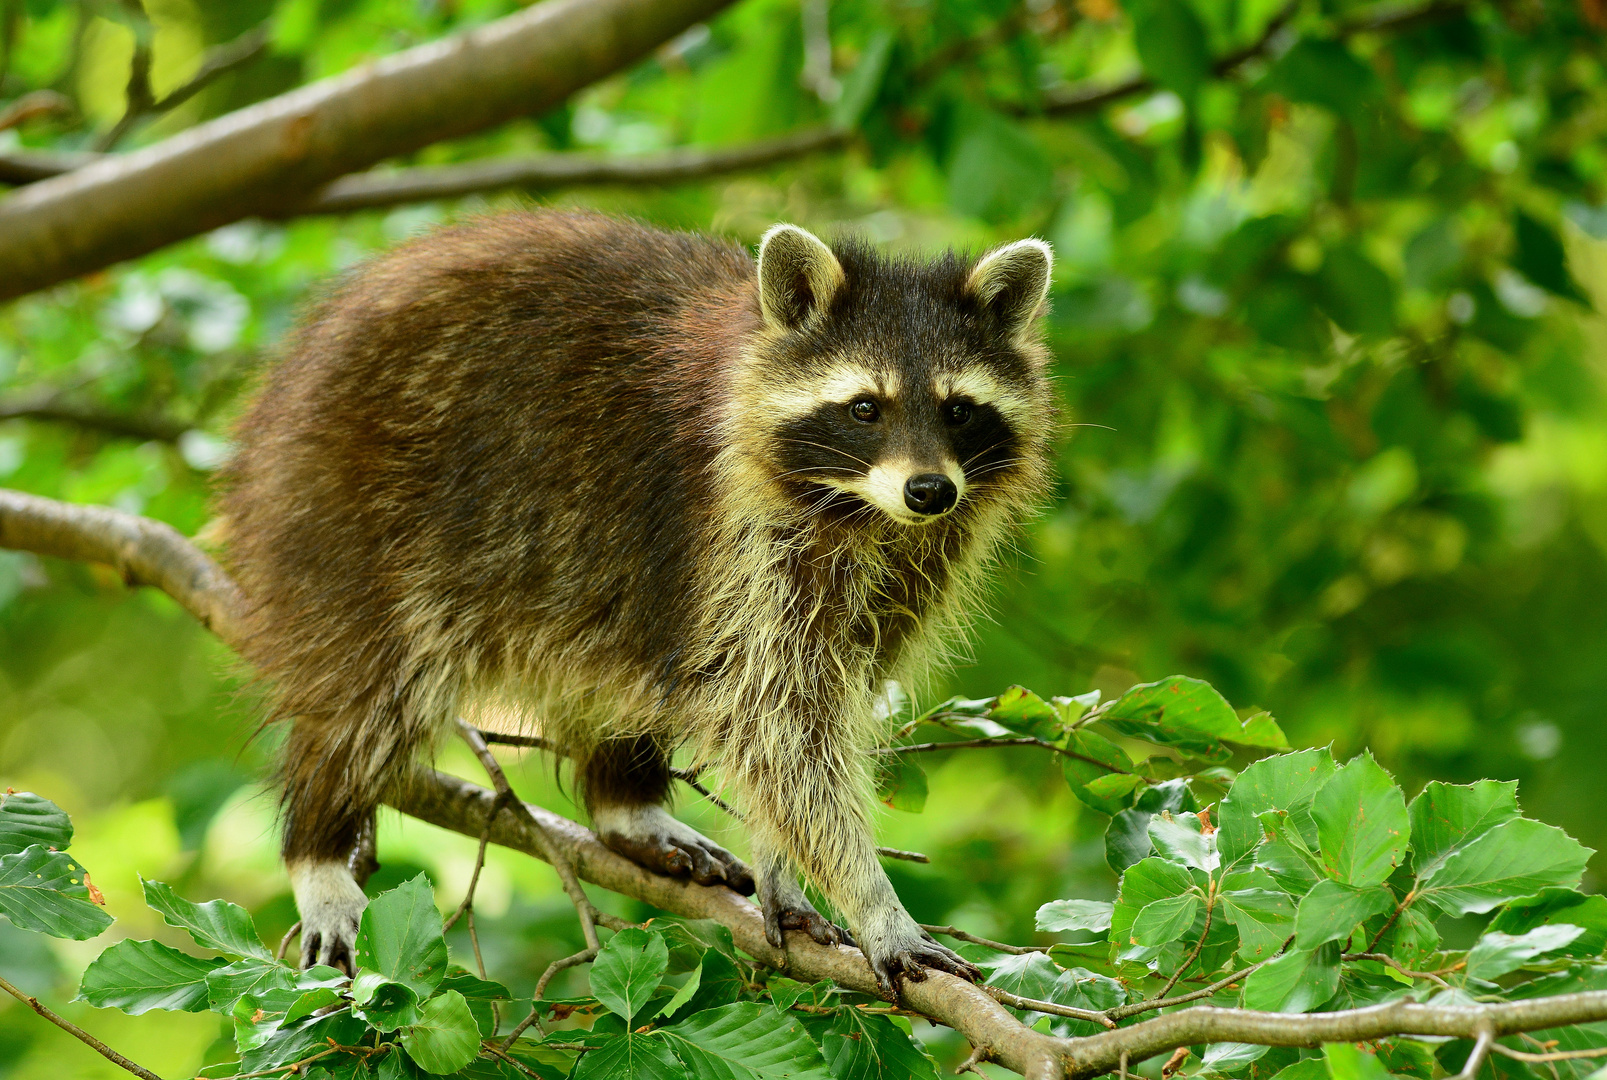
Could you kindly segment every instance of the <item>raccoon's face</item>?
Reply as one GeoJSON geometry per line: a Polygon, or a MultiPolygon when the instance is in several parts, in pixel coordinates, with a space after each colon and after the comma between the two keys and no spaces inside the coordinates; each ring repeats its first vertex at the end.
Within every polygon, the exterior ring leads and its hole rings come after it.
{"type": "Polygon", "coordinates": [[[801,228],[778,226],[765,235],[759,262],[760,300],[768,333],[759,352],[759,385],[746,406],[762,411],[768,455],[783,486],[812,509],[839,515],[877,512],[913,528],[961,515],[1035,472],[1051,417],[1043,347],[1036,341],[1036,320],[1044,304],[1051,264],[1049,245],[1029,239],[997,249],[970,267],[952,255],[932,263],[892,262],[857,244],[839,244],[835,252],[801,228]]]}

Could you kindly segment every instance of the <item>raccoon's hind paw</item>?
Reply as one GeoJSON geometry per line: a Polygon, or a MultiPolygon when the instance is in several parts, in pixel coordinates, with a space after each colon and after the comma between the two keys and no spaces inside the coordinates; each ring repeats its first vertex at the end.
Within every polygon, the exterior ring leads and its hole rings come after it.
{"type": "Polygon", "coordinates": [[[746,864],[730,852],[674,818],[659,805],[629,807],[600,807],[593,814],[595,828],[604,845],[644,867],[669,876],[686,877],[701,885],[724,885],[743,895],[751,895],[755,889],[754,877],[746,864]]]}
{"type": "Polygon", "coordinates": [[[974,983],[981,982],[982,973],[976,966],[937,942],[917,927],[913,932],[893,933],[876,942],[866,942],[861,946],[876,978],[881,996],[887,1000],[896,1002],[898,994],[898,981],[901,977],[917,982],[926,980],[928,968],[944,972],[974,983]]]}
{"type": "Polygon", "coordinates": [[[770,944],[777,949],[784,949],[784,931],[789,930],[800,930],[805,932],[818,944],[830,946],[842,945],[855,946],[855,940],[847,929],[837,925],[806,904],[803,910],[791,907],[783,908],[766,908],[764,914],[766,937],[770,944]]]}
{"type": "Polygon", "coordinates": [[[303,968],[321,965],[337,968],[349,976],[355,973],[355,941],[367,898],[342,861],[318,862],[307,861],[295,864],[290,869],[293,890],[301,920],[301,946],[300,963],[303,968]]]}

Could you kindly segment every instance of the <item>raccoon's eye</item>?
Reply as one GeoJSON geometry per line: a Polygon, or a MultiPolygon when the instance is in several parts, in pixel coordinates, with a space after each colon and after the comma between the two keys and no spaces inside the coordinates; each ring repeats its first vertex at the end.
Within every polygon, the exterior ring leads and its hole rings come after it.
{"type": "Polygon", "coordinates": [[[875,402],[867,398],[857,400],[851,403],[849,407],[850,414],[854,419],[863,423],[871,423],[877,420],[879,416],[879,410],[875,402]]]}
{"type": "Polygon", "coordinates": [[[971,404],[963,401],[950,402],[945,408],[944,413],[946,423],[952,427],[964,426],[972,419],[973,411],[971,404]]]}

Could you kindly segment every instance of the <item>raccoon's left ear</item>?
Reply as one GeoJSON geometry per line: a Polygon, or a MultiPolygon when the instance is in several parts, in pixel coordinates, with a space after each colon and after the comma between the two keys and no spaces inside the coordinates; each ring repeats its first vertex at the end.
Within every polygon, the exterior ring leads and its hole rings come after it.
{"type": "Polygon", "coordinates": [[[766,323],[781,329],[797,329],[826,311],[845,278],[844,272],[834,253],[819,239],[804,229],[789,224],[778,224],[766,232],[759,246],[758,277],[761,306],[766,323]]]}
{"type": "Polygon", "coordinates": [[[1036,239],[1024,239],[995,249],[984,256],[972,270],[964,288],[983,308],[995,314],[1010,337],[1017,338],[1027,331],[1044,308],[1050,282],[1053,254],[1049,243],[1036,239]]]}

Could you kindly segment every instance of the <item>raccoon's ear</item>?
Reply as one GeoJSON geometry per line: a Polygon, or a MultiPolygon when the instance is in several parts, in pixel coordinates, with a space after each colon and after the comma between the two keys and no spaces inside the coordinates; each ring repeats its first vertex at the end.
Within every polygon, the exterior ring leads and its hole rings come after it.
{"type": "Polygon", "coordinates": [[[844,271],[832,251],[814,235],[796,226],[780,223],[767,231],[760,244],[758,263],[758,279],[761,306],[766,323],[781,329],[797,329],[824,312],[844,280],[844,271]]]}
{"type": "Polygon", "coordinates": [[[1044,308],[1050,282],[1053,254],[1049,243],[1036,239],[1024,239],[995,249],[982,257],[968,277],[964,290],[998,318],[1009,336],[1016,337],[1027,331],[1044,308]]]}

